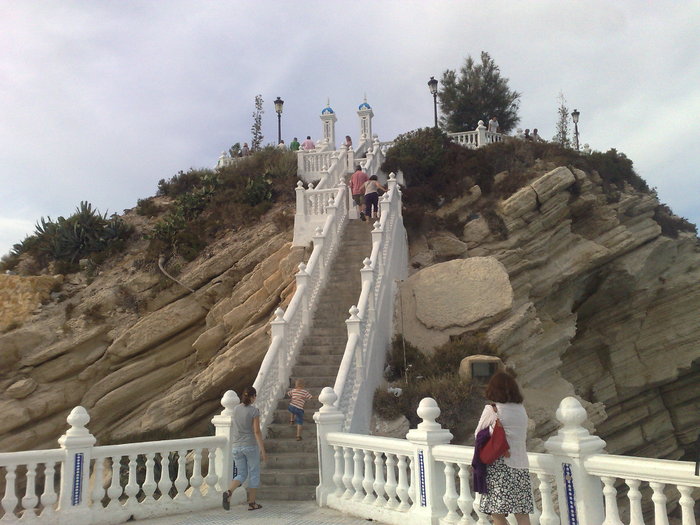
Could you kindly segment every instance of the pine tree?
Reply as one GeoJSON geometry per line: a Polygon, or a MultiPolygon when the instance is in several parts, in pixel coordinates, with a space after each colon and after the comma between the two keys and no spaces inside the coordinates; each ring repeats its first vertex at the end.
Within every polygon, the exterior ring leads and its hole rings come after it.
{"type": "Polygon", "coordinates": [[[438,93],[442,115],[440,119],[441,126],[449,131],[462,131],[475,129],[479,120],[486,122],[494,115],[498,119],[500,132],[508,133],[520,120],[518,116],[520,93],[512,90],[508,86],[508,79],[501,76],[500,70],[488,53],[481,51],[481,63],[476,63],[472,57],[468,56],[458,75],[455,70],[447,70],[443,73],[441,89],[438,93]]]}
{"type": "Polygon", "coordinates": [[[569,122],[570,114],[564,94],[560,91],[558,98],[559,103],[558,112],[558,120],[556,126],[556,133],[552,140],[566,147],[571,147],[571,141],[569,137],[569,122]]]}
{"type": "Polygon", "coordinates": [[[254,120],[251,129],[252,137],[250,151],[258,151],[261,146],[263,138],[262,129],[262,114],[264,113],[263,106],[263,98],[259,93],[255,98],[255,110],[252,116],[254,120]]]}

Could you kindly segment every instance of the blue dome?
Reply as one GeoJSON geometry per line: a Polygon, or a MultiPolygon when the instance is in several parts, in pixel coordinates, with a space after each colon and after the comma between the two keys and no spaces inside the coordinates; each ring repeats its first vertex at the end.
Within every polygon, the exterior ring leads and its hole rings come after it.
{"type": "Polygon", "coordinates": [[[371,109],[371,107],[367,102],[363,102],[363,103],[359,105],[358,110],[371,109]]]}
{"type": "Polygon", "coordinates": [[[322,110],[321,114],[332,114],[334,113],[333,109],[329,106],[328,106],[322,110]]]}

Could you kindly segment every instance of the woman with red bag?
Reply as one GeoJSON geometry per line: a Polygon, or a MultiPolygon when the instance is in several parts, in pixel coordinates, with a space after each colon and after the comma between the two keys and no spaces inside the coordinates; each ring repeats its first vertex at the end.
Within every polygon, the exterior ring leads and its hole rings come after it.
{"type": "Polygon", "coordinates": [[[486,492],[481,495],[479,510],[492,516],[494,525],[507,525],[506,516],[511,513],[515,515],[518,525],[530,525],[529,514],[533,512],[533,503],[526,444],[528,417],[522,403],[523,397],[515,380],[510,374],[497,371],[486,386],[485,397],[495,403],[485,406],[475,432],[475,436],[482,430],[490,427],[492,432],[498,419],[503,428],[509,449],[505,454],[486,466],[486,492]]]}

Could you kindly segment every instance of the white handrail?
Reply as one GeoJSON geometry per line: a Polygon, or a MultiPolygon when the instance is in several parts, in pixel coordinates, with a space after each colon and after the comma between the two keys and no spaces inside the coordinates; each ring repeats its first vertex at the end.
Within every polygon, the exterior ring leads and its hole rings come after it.
{"type": "MultiPolygon", "coordinates": [[[[341,235],[347,221],[348,209],[347,187],[341,183],[334,188],[323,190],[297,188],[305,202],[309,194],[325,196],[329,198],[328,204],[323,207],[324,218],[323,227],[317,227],[313,240],[314,247],[307,263],[301,263],[296,278],[296,290],[287,308],[286,312],[278,308],[271,323],[271,343],[264,358],[254,384],[258,394],[256,405],[261,413],[261,429],[265,433],[274,413],[278,400],[284,393],[288,385],[288,380],[304,338],[310,329],[312,316],[317,306],[318,300],[328,275],[328,270],[337,250],[341,235]]],[[[320,210],[321,204],[317,201],[314,205],[320,210]]]]}
{"type": "Polygon", "coordinates": [[[337,405],[345,416],[344,426],[346,430],[368,432],[372,396],[381,379],[386,351],[391,338],[393,318],[393,300],[396,289],[396,280],[404,278],[407,271],[407,251],[406,236],[401,216],[401,194],[393,172],[388,181],[388,192],[382,198],[380,204],[380,217],[372,232],[372,250],[361,271],[362,288],[356,305],[350,309],[350,316],[346,322],[348,338],[334,388],[338,395],[337,405]]]}

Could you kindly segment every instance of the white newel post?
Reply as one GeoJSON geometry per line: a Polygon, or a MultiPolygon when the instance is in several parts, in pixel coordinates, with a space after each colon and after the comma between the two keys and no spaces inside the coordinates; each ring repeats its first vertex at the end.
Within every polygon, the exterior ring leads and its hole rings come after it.
{"type": "Polygon", "coordinates": [[[215,465],[216,472],[218,476],[217,491],[221,493],[227,489],[230,482],[233,478],[233,462],[231,450],[231,445],[233,438],[233,410],[240,402],[238,395],[232,390],[227,390],[222,398],[221,405],[225,408],[220,414],[212,418],[212,423],[215,427],[215,436],[222,436],[226,438],[226,443],[221,449],[217,450],[215,465]]]}
{"type": "Polygon", "coordinates": [[[411,509],[411,515],[419,515],[422,519],[421,523],[437,525],[440,519],[448,512],[443,500],[445,492],[445,478],[442,470],[433,459],[432,448],[437,445],[448,444],[453,436],[449,430],[443,428],[435,420],[440,414],[440,410],[434,398],[424,398],[420,403],[416,413],[423,420],[416,428],[409,430],[406,439],[415,445],[415,451],[412,472],[416,494],[414,503],[411,509]]]}
{"type": "Polygon", "coordinates": [[[317,261],[317,264],[319,264],[319,275],[321,279],[325,278],[325,274],[326,270],[325,265],[325,260],[323,256],[324,252],[323,251],[324,242],[325,238],[322,231],[321,227],[317,227],[315,230],[315,233],[312,239],[314,248],[318,247],[320,256],[317,261]]]}
{"type": "Polygon", "coordinates": [[[65,455],[61,465],[61,482],[58,509],[61,524],[79,525],[92,523],[88,502],[88,488],[92,449],[97,439],[84,426],[90,421],[90,417],[83,406],[77,406],[69,414],[67,421],[71,428],[57,440],[65,455]]]}
{"type": "Polygon", "coordinates": [[[295,275],[297,291],[302,290],[303,292],[301,303],[302,326],[308,327],[310,323],[309,306],[309,289],[308,285],[309,279],[309,275],[306,271],[306,264],[302,262],[298,266],[299,272],[295,275]]]}
{"type": "Polygon", "coordinates": [[[487,127],[484,124],[483,120],[479,120],[478,125],[476,130],[477,132],[477,142],[476,147],[478,148],[487,145],[486,136],[487,127]]]}
{"type": "Polygon", "coordinates": [[[360,271],[361,275],[361,289],[369,289],[368,304],[368,311],[364,318],[369,318],[374,315],[375,307],[375,297],[373,287],[374,271],[371,265],[371,261],[369,258],[365,258],[363,262],[363,267],[360,271]]]}
{"type": "Polygon", "coordinates": [[[303,216],[307,215],[305,197],[305,192],[302,180],[298,181],[295,189],[296,195],[296,214],[303,216]]]}
{"type": "Polygon", "coordinates": [[[319,472],[319,484],[316,489],[316,499],[320,507],[326,506],[328,495],[333,493],[336,488],[333,478],[335,471],[334,448],[327,443],[327,433],[332,432],[338,432],[342,431],[344,416],[334,405],[337,399],[337,395],[331,387],[324,387],[318,399],[324,405],[313,416],[317,426],[317,437],[319,472]]]}
{"type": "Polygon", "coordinates": [[[279,352],[275,364],[274,362],[275,369],[269,373],[274,373],[278,376],[277,380],[279,385],[287,385],[288,382],[287,371],[282,363],[286,356],[288,347],[288,323],[284,319],[284,310],[278,307],[274,312],[274,319],[270,322],[271,328],[271,340],[275,340],[277,338],[281,339],[282,343],[283,351],[279,352]]]}
{"type": "Polygon", "coordinates": [[[563,426],[556,435],[546,441],[545,448],[554,458],[560,515],[563,525],[598,525],[603,523],[605,518],[602,483],[600,479],[587,473],[583,464],[585,458],[591,455],[604,453],[605,441],[597,436],[592,435],[580,425],[587,419],[586,411],[575,397],[567,397],[561,401],[556,416],[563,426]]]}
{"type": "Polygon", "coordinates": [[[374,246],[377,246],[377,251],[380,255],[377,260],[377,267],[373,269],[378,273],[383,271],[384,267],[384,263],[381,256],[381,243],[383,238],[384,230],[381,228],[380,220],[375,221],[373,229],[371,233],[373,248],[374,252],[374,246]]]}

